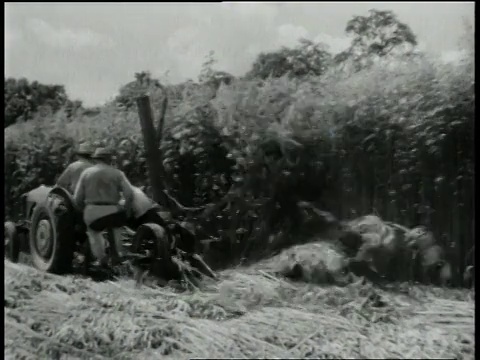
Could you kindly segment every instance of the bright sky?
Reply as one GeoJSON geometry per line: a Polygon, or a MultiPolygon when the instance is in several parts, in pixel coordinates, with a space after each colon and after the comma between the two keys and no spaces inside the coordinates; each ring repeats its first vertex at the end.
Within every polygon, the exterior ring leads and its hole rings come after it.
{"type": "Polygon", "coordinates": [[[5,3],[5,76],[21,77],[46,83],[64,84],[71,98],[83,100],[86,105],[99,104],[114,96],[122,85],[133,80],[135,72],[147,70],[160,79],[169,70],[167,81],[174,82],[197,77],[203,61],[210,50],[215,51],[219,69],[238,75],[245,73],[258,53],[293,44],[301,37],[320,40],[328,44],[333,52],[341,51],[350,43],[344,32],[347,21],[356,15],[366,15],[369,9],[393,10],[400,20],[410,25],[423,49],[449,57],[455,57],[459,39],[463,32],[463,17],[474,23],[474,3],[348,3],[333,3],[117,3],[5,3]]]}

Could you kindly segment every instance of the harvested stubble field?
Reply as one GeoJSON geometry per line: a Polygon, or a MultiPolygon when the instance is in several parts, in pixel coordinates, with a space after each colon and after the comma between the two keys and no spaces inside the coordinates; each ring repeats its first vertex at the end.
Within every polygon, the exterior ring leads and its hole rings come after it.
{"type": "Polygon", "coordinates": [[[268,264],[260,263],[252,267],[223,271],[217,283],[203,283],[197,291],[180,293],[175,287],[155,288],[144,286],[137,290],[132,279],[100,283],[78,277],[63,277],[42,273],[26,265],[13,264],[5,259],[5,359],[185,359],[194,357],[235,358],[442,358],[474,359],[474,294],[466,290],[450,290],[428,287],[399,286],[396,291],[383,291],[361,281],[345,287],[327,286],[290,282],[268,274],[268,264]]]}

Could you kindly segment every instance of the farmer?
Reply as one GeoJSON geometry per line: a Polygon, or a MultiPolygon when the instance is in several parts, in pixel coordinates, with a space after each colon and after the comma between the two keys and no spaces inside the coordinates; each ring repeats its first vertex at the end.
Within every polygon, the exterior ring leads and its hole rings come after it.
{"type": "Polygon", "coordinates": [[[112,154],[104,148],[98,148],[91,158],[97,163],[95,165],[85,170],[81,175],[74,194],[74,199],[78,207],[83,213],[84,220],[87,227],[87,232],[92,252],[99,262],[95,265],[106,266],[107,262],[104,239],[101,233],[107,228],[112,229],[113,235],[114,258],[115,262],[119,262],[123,255],[121,240],[121,227],[127,224],[127,220],[131,215],[134,195],[132,186],[123,172],[111,165],[112,161],[112,154]],[[125,201],[123,206],[119,204],[122,194],[125,201]]]}
{"type": "Polygon", "coordinates": [[[91,159],[91,157],[93,150],[90,144],[86,143],[81,143],[76,153],[78,159],[67,167],[57,180],[56,185],[64,188],[72,194],[75,190],[78,180],[82,172],[86,169],[94,165],[91,159]]]}

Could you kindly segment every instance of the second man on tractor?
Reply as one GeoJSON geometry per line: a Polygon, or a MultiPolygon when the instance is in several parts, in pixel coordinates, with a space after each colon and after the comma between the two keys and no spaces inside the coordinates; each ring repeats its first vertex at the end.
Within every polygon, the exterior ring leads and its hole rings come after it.
{"type": "Polygon", "coordinates": [[[76,153],[78,159],[74,162],[69,165],[59,177],[56,183],[58,187],[59,186],[67,190],[71,195],[74,192],[79,178],[83,171],[88,168],[94,165],[91,156],[94,151],[90,144],[86,143],[81,143],[76,153]]]}

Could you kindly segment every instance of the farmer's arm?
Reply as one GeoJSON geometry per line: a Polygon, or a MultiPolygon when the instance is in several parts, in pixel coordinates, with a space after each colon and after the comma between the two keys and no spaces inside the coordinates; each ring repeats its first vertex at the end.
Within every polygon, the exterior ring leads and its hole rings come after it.
{"type": "Polygon", "coordinates": [[[70,164],[59,177],[56,182],[56,185],[66,189],[68,189],[70,184],[71,178],[72,168],[72,164],[70,164]]]}
{"type": "Polygon", "coordinates": [[[79,210],[83,210],[85,205],[85,180],[87,172],[88,171],[84,171],[81,175],[78,181],[73,197],[75,203],[79,210]]]}
{"type": "Polygon", "coordinates": [[[131,215],[133,211],[133,206],[134,194],[133,187],[126,176],[123,172],[121,172],[120,185],[120,190],[122,193],[125,200],[125,209],[128,215],[131,215]]]}

